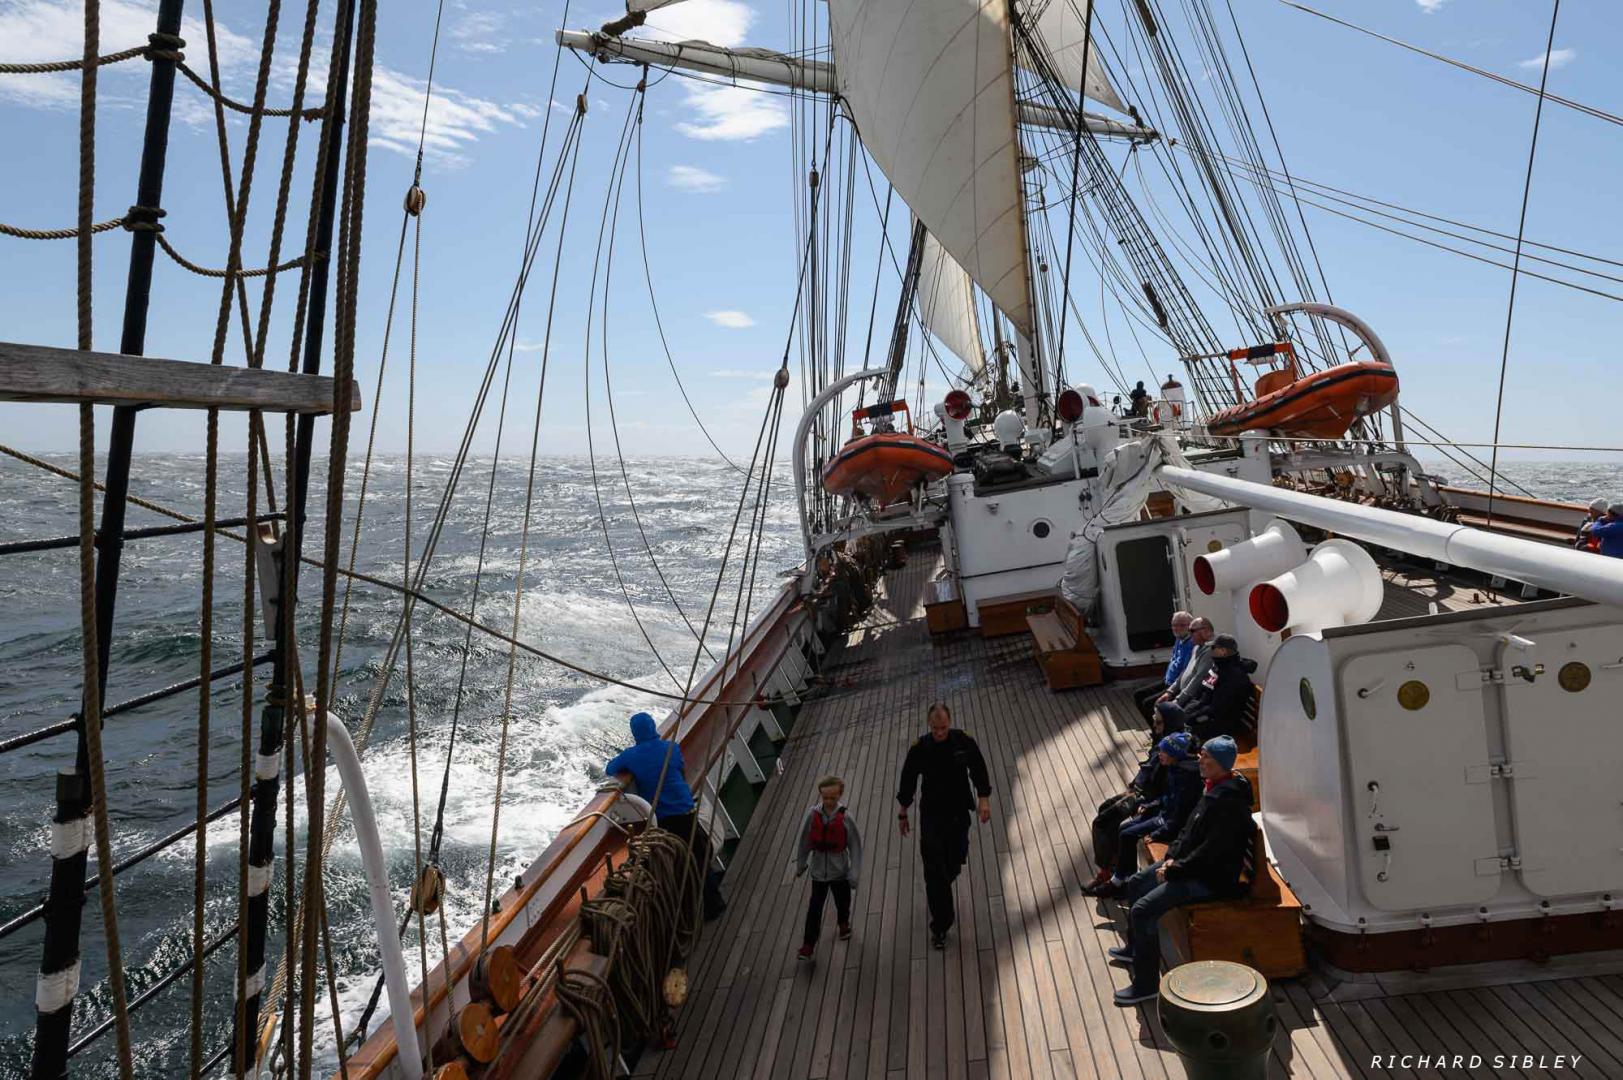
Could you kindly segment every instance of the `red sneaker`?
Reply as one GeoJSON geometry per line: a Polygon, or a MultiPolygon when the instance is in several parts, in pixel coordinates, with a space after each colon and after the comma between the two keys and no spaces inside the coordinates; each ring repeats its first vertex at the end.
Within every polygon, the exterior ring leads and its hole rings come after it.
{"type": "Polygon", "coordinates": [[[809,961],[813,958],[814,950],[814,945],[802,945],[797,952],[797,958],[802,961],[809,961]]]}

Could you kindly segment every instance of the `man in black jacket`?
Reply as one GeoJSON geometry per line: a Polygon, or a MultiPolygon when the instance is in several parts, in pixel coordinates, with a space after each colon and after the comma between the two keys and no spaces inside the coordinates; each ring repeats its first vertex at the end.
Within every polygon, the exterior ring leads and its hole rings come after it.
{"type": "Polygon", "coordinates": [[[1236,896],[1243,892],[1242,869],[1255,832],[1251,816],[1251,786],[1243,775],[1232,771],[1238,748],[1229,736],[1217,736],[1203,745],[1198,764],[1206,789],[1164,859],[1132,876],[1125,885],[1125,902],[1130,904],[1128,944],[1108,950],[1111,959],[1131,966],[1132,984],[1114,993],[1114,1003],[1125,1008],[1156,998],[1160,959],[1158,924],[1162,915],[1176,907],[1207,900],[1236,896]]]}
{"type": "Polygon", "coordinates": [[[974,739],[964,732],[951,727],[951,715],[945,703],[934,703],[927,712],[929,730],[910,747],[904,762],[897,795],[899,832],[904,838],[910,834],[909,810],[920,778],[924,779],[919,819],[921,856],[930,918],[931,946],[936,949],[944,949],[946,934],[956,920],[952,886],[967,857],[971,809],[976,811],[982,825],[990,821],[990,780],[985,761],[974,739]]]}
{"type": "Polygon", "coordinates": [[[1239,657],[1237,641],[1232,635],[1220,634],[1213,639],[1211,667],[1204,675],[1186,704],[1161,703],[1157,707],[1165,717],[1181,719],[1186,730],[1203,741],[1222,735],[1234,736],[1238,731],[1253,690],[1249,672],[1255,669],[1255,663],[1239,657]]]}

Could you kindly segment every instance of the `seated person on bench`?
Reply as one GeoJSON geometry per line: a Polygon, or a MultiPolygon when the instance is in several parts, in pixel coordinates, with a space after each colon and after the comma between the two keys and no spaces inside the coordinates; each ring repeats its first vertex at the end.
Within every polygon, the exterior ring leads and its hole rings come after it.
{"type": "Polygon", "coordinates": [[[1085,894],[1109,898],[1120,895],[1127,881],[1137,870],[1138,840],[1143,837],[1165,843],[1177,837],[1203,791],[1203,786],[1197,758],[1199,743],[1187,732],[1174,732],[1161,739],[1157,747],[1157,753],[1164,778],[1159,798],[1143,800],[1133,816],[1127,818],[1119,828],[1114,875],[1104,885],[1084,887],[1085,894]]]}
{"type": "Polygon", "coordinates": [[[1219,735],[1233,736],[1238,732],[1253,691],[1249,675],[1256,667],[1255,662],[1239,658],[1237,640],[1230,634],[1219,634],[1212,640],[1211,667],[1187,696],[1181,694],[1175,701],[1158,703],[1156,708],[1165,718],[1181,720],[1181,726],[1203,741],[1219,735]]]}
{"type": "Polygon", "coordinates": [[[1166,789],[1166,768],[1161,764],[1158,746],[1166,735],[1183,732],[1182,718],[1168,719],[1158,714],[1153,717],[1147,754],[1123,792],[1108,798],[1099,804],[1091,827],[1094,857],[1098,868],[1097,876],[1082,890],[1089,895],[1111,881],[1118,854],[1117,846],[1121,826],[1134,817],[1141,805],[1159,799],[1166,789]]]}
{"type": "Polygon", "coordinates": [[[1232,771],[1238,748],[1229,736],[1217,736],[1203,746],[1198,759],[1205,790],[1165,858],[1131,876],[1124,887],[1124,902],[1130,905],[1127,944],[1109,950],[1110,959],[1131,966],[1132,982],[1114,994],[1114,1004],[1125,1008],[1156,998],[1160,963],[1159,924],[1162,915],[1175,908],[1202,901],[1238,897],[1246,890],[1241,874],[1255,834],[1251,813],[1251,787],[1243,774],[1232,771]]]}
{"type": "Polygon", "coordinates": [[[1181,610],[1174,613],[1171,619],[1171,628],[1175,641],[1169,661],[1162,678],[1141,689],[1134,692],[1134,702],[1146,720],[1153,719],[1153,707],[1156,702],[1165,698],[1170,690],[1178,681],[1196,648],[1197,643],[1191,629],[1194,618],[1190,613],[1181,610]]]}

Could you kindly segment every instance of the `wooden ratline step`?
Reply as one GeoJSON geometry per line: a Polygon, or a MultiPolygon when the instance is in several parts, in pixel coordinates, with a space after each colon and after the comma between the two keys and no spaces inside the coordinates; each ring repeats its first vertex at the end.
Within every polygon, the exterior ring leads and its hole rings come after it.
{"type": "MultiPolygon", "coordinates": [[[[245,411],[258,409],[269,412],[321,415],[333,412],[334,385],[332,377],[139,356],[0,342],[0,400],[245,411]]],[[[351,381],[348,410],[359,411],[362,403],[359,388],[351,381]]]]}

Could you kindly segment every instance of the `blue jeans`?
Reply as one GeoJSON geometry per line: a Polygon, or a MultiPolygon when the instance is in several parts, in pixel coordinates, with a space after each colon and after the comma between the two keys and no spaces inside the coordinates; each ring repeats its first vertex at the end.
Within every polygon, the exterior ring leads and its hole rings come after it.
{"type": "Polygon", "coordinates": [[[1138,840],[1155,832],[1163,826],[1164,822],[1159,814],[1150,814],[1127,819],[1120,827],[1115,871],[1115,876],[1124,879],[1131,878],[1137,869],[1138,847],[1138,840]]]}
{"type": "Polygon", "coordinates": [[[1177,907],[1215,898],[1215,891],[1199,881],[1187,879],[1158,882],[1156,873],[1163,863],[1159,861],[1130,878],[1125,887],[1125,902],[1130,904],[1128,946],[1133,955],[1132,986],[1137,990],[1152,991],[1157,985],[1160,965],[1159,920],[1165,913],[1177,907]]]}

